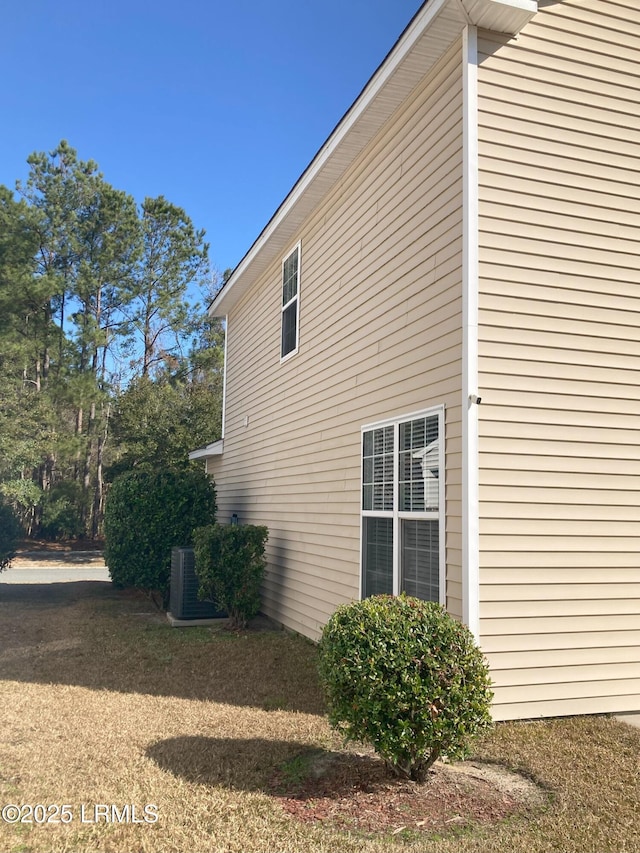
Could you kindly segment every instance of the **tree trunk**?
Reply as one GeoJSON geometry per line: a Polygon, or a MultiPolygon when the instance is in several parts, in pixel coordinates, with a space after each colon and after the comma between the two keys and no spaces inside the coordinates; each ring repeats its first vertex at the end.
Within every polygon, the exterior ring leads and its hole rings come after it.
{"type": "Polygon", "coordinates": [[[64,347],[64,330],[65,308],[65,301],[66,293],[64,290],[61,295],[60,316],[60,330],[58,346],[58,356],[57,375],[59,376],[61,367],[63,363],[64,347]]]}
{"type": "Polygon", "coordinates": [[[143,356],[142,375],[144,377],[148,376],[153,355],[153,348],[151,322],[152,313],[151,310],[151,299],[148,293],[146,296],[146,302],[144,324],[143,330],[144,350],[143,356]]]}
{"type": "Polygon", "coordinates": [[[103,463],[104,450],[108,436],[108,430],[111,404],[110,403],[103,409],[104,415],[104,428],[102,434],[98,437],[97,452],[97,459],[96,480],[94,494],[94,500],[92,520],[92,538],[95,539],[100,535],[102,526],[104,507],[104,496],[103,463]]]}
{"type": "Polygon", "coordinates": [[[93,431],[95,422],[96,410],[95,402],[90,406],[89,421],[87,427],[87,447],[84,461],[82,491],[83,496],[81,517],[85,534],[89,534],[91,527],[92,505],[90,505],[91,477],[91,465],[94,445],[93,436],[93,431]]]}
{"type": "Polygon", "coordinates": [[[48,302],[44,308],[44,335],[42,357],[42,379],[44,380],[45,384],[49,374],[51,358],[49,342],[49,325],[52,319],[52,313],[50,304],[48,302]]]}

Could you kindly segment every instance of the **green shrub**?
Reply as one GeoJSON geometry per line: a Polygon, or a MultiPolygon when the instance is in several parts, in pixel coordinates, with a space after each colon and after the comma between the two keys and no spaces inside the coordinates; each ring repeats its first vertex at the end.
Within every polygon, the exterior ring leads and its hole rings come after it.
{"type": "Polygon", "coordinates": [[[172,547],[192,546],[193,529],[210,522],[215,518],[216,506],[214,485],[201,469],[167,470],[156,472],[129,472],[116,478],[108,491],[105,509],[105,558],[113,583],[121,587],[132,586],[161,594],[165,607],[168,601],[172,547]]]}
{"type": "Polygon", "coordinates": [[[43,492],[31,479],[16,479],[14,480],[6,480],[0,484],[0,500],[11,506],[20,525],[21,533],[30,536],[32,531],[36,509],[41,503],[43,492]]]}
{"type": "Polygon", "coordinates": [[[79,484],[67,481],[55,484],[49,492],[45,492],[42,497],[42,515],[40,527],[40,532],[43,537],[51,541],[79,537],[84,533],[84,526],[82,518],[82,490],[79,484]]]}
{"type": "Polygon", "coordinates": [[[244,628],[249,620],[258,614],[260,607],[260,588],[266,564],[264,554],[268,531],[266,527],[249,525],[224,525],[214,524],[194,531],[195,569],[200,584],[199,591],[200,598],[214,600],[221,609],[227,612],[233,628],[244,628]]]}
{"type": "Polygon", "coordinates": [[[419,781],[424,781],[429,768],[441,755],[456,760],[467,755],[473,738],[491,726],[490,705],[492,697],[488,667],[468,628],[453,618],[440,605],[404,596],[377,596],[339,607],[324,628],[319,649],[319,670],[328,701],[330,723],[349,739],[369,743],[395,773],[419,781]]]}
{"type": "Polygon", "coordinates": [[[10,506],[0,500],[0,571],[6,568],[10,565],[11,559],[15,556],[16,546],[21,534],[21,528],[18,519],[10,506]]]}

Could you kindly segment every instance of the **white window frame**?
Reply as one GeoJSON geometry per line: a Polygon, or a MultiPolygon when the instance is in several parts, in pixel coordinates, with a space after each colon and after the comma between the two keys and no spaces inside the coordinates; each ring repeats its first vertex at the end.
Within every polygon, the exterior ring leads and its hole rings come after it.
{"type": "Polygon", "coordinates": [[[281,319],[280,346],[280,362],[283,363],[298,353],[299,345],[300,303],[301,261],[301,241],[300,241],[284,255],[281,264],[280,289],[281,319]],[[285,304],[282,303],[284,284],[284,270],[285,262],[295,253],[297,253],[297,283],[296,294],[285,304]],[[294,348],[285,354],[283,354],[283,336],[285,311],[295,303],[296,305],[296,339],[294,348]]]}
{"type": "Polygon", "coordinates": [[[400,542],[401,524],[402,520],[439,520],[439,572],[438,581],[439,603],[446,606],[445,515],[445,409],[444,404],[415,412],[364,425],[361,428],[360,451],[360,581],[359,598],[363,599],[364,589],[364,519],[368,517],[393,519],[393,595],[399,595],[401,590],[401,546],[400,542]],[[438,464],[439,468],[438,487],[438,510],[419,512],[399,511],[399,451],[399,429],[401,423],[434,415],[438,416],[438,464]],[[364,467],[363,462],[364,434],[372,430],[393,426],[393,510],[365,510],[363,505],[364,483],[364,467]]]}

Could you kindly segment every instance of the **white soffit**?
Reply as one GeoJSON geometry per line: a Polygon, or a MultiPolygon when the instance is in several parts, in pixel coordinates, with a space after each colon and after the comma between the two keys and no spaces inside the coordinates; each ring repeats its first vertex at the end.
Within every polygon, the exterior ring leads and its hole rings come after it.
{"type": "Polygon", "coordinates": [[[188,454],[190,460],[205,459],[224,454],[223,453],[223,440],[219,440],[204,447],[199,448],[193,451],[188,454]]]}
{"type": "Polygon", "coordinates": [[[515,35],[537,10],[537,0],[427,0],[408,26],[391,51],[319,151],[214,300],[210,308],[210,315],[218,317],[225,316],[256,280],[274,263],[299,235],[301,225],[340,179],[362,151],[469,24],[515,35]]]}
{"type": "Polygon", "coordinates": [[[480,28],[513,35],[517,34],[528,21],[538,10],[538,0],[457,0],[468,16],[469,23],[480,28]]]}

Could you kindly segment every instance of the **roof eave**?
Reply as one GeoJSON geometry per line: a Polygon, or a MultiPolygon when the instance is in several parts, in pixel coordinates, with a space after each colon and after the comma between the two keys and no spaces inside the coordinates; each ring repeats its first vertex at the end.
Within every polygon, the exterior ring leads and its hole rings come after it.
{"type": "Polygon", "coordinates": [[[189,452],[188,456],[190,460],[206,459],[222,455],[223,453],[223,440],[221,439],[205,446],[189,452]]]}
{"type": "Polygon", "coordinates": [[[538,10],[538,0],[457,0],[465,11],[469,23],[480,28],[516,36],[538,10]]]}
{"type": "Polygon", "coordinates": [[[516,35],[538,10],[538,0],[429,0],[419,10],[356,100],[338,124],[213,301],[209,310],[212,317],[224,317],[262,273],[287,250],[296,237],[303,222],[341,178],[361,152],[413,90],[468,25],[516,35]]]}

